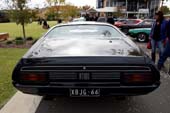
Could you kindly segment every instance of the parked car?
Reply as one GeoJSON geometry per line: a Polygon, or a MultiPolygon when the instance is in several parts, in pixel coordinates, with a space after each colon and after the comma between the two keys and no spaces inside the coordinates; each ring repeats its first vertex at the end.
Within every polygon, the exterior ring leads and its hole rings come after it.
{"type": "Polygon", "coordinates": [[[119,27],[121,31],[123,31],[126,35],[128,33],[129,29],[140,28],[151,28],[154,21],[153,19],[147,19],[145,20],[144,20],[141,22],[137,24],[125,24],[119,27]]]}
{"type": "Polygon", "coordinates": [[[126,23],[127,19],[118,19],[116,20],[114,25],[118,27],[126,23]]]}
{"type": "Polygon", "coordinates": [[[123,25],[128,24],[137,24],[143,21],[140,19],[119,19],[119,20],[115,22],[115,26],[120,27],[123,25]]]}
{"type": "Polygon", "coordinates": [[[135,29],[130,29],[128,35],[130,35],[132,37],[137,39],[137,41],[141,42],[145,42],[149,41],[149,35],[151,31],[151,28],[137,28],[135,29]]]}
{"type": "Polygon", "coordinates": [[[149,93],[153,91],[160,86],[160,74],[154,64],[151,60],[130,38],[125,35],[116,27],[110,24],[105,23],[91,22],[74,22],[70,23],[57,25],[49,30],[43,37],[39,39],[21,59],[14,69],[12,77],[13,85],[19,90],[25,93],[31,94],[46,95],[61,95],[73,97],[91,97],[110,96],[117,95],[122,96],[137,95],[141,95],[149,93]]]}
{"type": "Polygon", "coordinates": [[[74,17],[73,22],[85,21],[87,20],[83,17],[79,17],[81,18],[75,18],[74,17]]]}
{"type": "Polygon", "coordinates": [[[127,24],[137,24],[143,21],[144,20],[138,19],[126,19],[128,20],[124,23],[127,24]]]}

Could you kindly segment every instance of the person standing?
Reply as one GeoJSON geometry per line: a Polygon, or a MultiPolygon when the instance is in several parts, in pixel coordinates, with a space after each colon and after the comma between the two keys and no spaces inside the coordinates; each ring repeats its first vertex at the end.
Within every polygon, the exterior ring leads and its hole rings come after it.
{"type": "Polygon", "coordinates": [[[166,38],[167,22],[164,18],[163,13],[162,11],[159,11],[155,13],[155,17],[156,21],[153,23],[150,35],[152,50],[151,54],[152,60],[154,63],[156,59],[156,49],[158,45],[159,51],[159,56],[160,58],[163,53],[164,49],[163,42],[164,42],[166,38]]]}
{"type": "Polygon", "coordinates": [[[43,29],[49,29],[50,27],[45,19],[43,21],[43,29]]]}
{"type": "Polygon", "coordinates": [[[113,19],[112,14],[109,14],[107,21],[109,23],[113,25],[115,24],[114,17],[113,19]]]}
{"type": "Polygon", "coordinates": [[[89,13],[88,15],[87,13],[85,17],[86,21],[90,21],[89,17],[89,13]]]}
{"type": "Polygon", "coordinates": [[[162,56],[160,58],[158,62],[158,68],[160,71],[163,66],[164,68],[164,64],[168,57],[170,57],[170,19],[167,25],[167,35],[168,39],[166,43],[165,49],[162,56]]]}
{"type": "Polygon", "coordinates": [[[62,19],[59,18],[58,20],[58,24],[62,23],[62,19]]]}
{"type": "Polygon", "coordinates": [[[96,13],[94,16],[94,21],[97,21],[98,19],[98,17],[96,13]]]}
{"type": "Polygon", "coordinates": [[[42,25],[42,20],[39,16],[38,20],[38,24],[41,25],[42,25]]]}
{"type": "Polygon", "coordinates": [[[94,17],[91,13],[89,16],[89,21],[94,21],[94,17]]]}
{"type": "Polygon", "coordinates": [[[99,18],[98,18],[97,22],[107,22],[107,18],[106,18],[104,13],[101,13],[99,18]]]}

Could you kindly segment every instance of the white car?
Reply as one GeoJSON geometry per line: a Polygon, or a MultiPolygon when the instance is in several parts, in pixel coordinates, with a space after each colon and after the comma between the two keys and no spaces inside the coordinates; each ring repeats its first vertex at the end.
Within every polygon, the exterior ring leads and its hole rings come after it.
{"type": "Polygon", "coordinates": [[[73,19],[73,23],[74,22],[86,21],[87,20],[83,17],[79,17],[81,18],[77,18],[73,19]]]}

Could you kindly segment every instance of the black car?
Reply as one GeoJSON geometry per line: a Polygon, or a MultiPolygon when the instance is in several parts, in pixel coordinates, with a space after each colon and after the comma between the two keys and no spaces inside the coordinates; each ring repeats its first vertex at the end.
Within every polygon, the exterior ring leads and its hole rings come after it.
{"type": "Polygon", "coordinates": [[[16,66],[13,72],[12,78],[14,86],[19,90],[25,93],[31,94],[44,95],[61,95],[73,97],[88,97],[111,96],[117,95],[121,96],[134,95],[141,95],[146,94],[154,90],[159,87],[160,83],[160,74],[151,60],[142,50],[118,29],[111,25],[106,23],[84,22],[74,22],[76,23],[61,24],[56,26],[51,29],[40,39],[33,46],[22,58],[16,66]]]}
{"type": "Polygon", "coordinates": [[[136,24],[124,24],[120,26],[119,25],[120,30],[124,32],[126,35],[128,33],[129,29],[140,28],[151,28],[154,21],[153,19],[147,19],[143,20],[143,21],[136,24]]]}

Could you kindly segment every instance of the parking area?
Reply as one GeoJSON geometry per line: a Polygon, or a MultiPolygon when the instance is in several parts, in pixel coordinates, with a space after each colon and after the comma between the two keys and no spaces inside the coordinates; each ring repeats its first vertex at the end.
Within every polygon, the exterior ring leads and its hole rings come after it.
{"type": "MultiPolygon", "coordinates": [[[[102,113],[169,113],[170,111],[169,102],[170,104],[170,92],[169,88],[170,84],[170,77],[167,73],[162,71],[161,74],[161,86],[153,92],[147,95],[139,96],[129,97],[125,100],[118,100],[114,98],[116,97],[88,98],[77,98],[61,97],[57,97],[53,100],[46,100],[39,96],[26,95],[19,92],[16,97],[12,97],[15,99],[13,99],[3,108],[2,108],[0,113],[52,113],[102,113]]],[[[139,46],[146,51],[148,55],[150,50],[145,49],[146,43],[138,43],[139,46]]]]}
{"type": "MultiPolygon", "coordinates": [[[[125,100],[121,101],[114,98],[115,97],[97,98],[74,98],[58,97],[56,98],[52,101],[48,101],[43,99],[40,103],[39,107],[37,109],[36,113],[84,113],[169,113],[170,111],[169,102],[170,104],[170,89],[169,91],[170,85],[170,75],[166,72],[161,71],[161,83],[160,87],[153,92],[147,95],[139,96],[129,97],[125,100]]],[[[146,43],[137,43],[149,56],[150,50],[146,49],[146,43]]]]}

